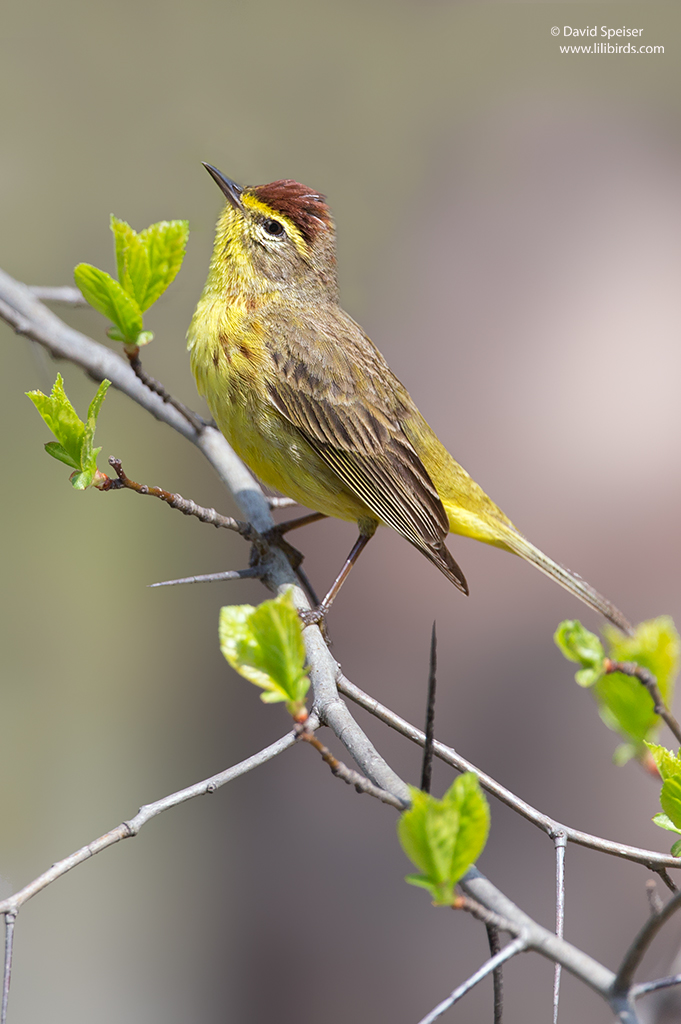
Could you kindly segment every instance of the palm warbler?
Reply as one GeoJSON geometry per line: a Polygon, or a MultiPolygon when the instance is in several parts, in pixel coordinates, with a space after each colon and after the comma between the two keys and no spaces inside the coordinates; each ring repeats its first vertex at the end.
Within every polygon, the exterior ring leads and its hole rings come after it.
{"type": "Polygon", "coordinates": [[[626,618],[593,588],[532,545],[444,448],[378,350],[339,304],[336,271],[334,224],[323,196],[290,179],[244,189],[215,168],[205,165],[228,200],[217,224],[215,245],[208,278],[187,335],[193,373],[220,430],[247,465],[268,485],[323,515],[357,522],[361,534],[337,580],[320,607],[320,616],[326,611],[356,557],[380,524],[390,526],[422,552],[461,591],[469,593],[465,577],[444,543],[448,532],[461,534],[520,555],[623,630],[631,631],[626,618]]]}

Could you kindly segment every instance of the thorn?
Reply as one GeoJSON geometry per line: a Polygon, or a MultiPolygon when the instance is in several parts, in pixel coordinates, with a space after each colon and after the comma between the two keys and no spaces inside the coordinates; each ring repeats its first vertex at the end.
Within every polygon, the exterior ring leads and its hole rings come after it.
{"type": "Polygon", "coordinates": [[[216,573],[192,576],[167,581],[163,581],[147,585],[150,589],[154,588],[184,584],[189,584],[250,578],[257,578],[260,574],[260,570],[256,568],[250,568],[241,570],[232,570],[216,573]]]}

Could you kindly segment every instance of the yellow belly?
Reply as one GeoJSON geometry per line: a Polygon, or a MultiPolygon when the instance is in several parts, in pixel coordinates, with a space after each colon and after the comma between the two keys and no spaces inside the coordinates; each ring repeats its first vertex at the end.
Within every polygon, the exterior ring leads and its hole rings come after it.
{"type": "Polygon", "coordinates": [[[240,340],[227,345],[218,339],[226,337],[224,322],[210,330],[210,311],[203,310],[198,323],[196,316],[188,335],[192,369],[199,392],[204,396],[217,425],[237,454],[263,483],[313,510],[348,521],[376,517],[357,496],[350,491],[321,459],[296,429],[269,402],[265,383],[267,374],[273,370],[261,337],[252,323],[249,331],[239,334],[233,330],[229,333],[240,340]]]}

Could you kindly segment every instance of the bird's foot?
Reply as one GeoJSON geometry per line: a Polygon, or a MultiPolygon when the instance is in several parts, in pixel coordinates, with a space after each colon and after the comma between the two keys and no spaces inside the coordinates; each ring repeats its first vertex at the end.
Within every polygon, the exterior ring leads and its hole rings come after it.
{"type": "Polygon", "coordinates": [[[329,644],[330,640],[326,624],[326,613],[328,610],[322,603],[315,608],[305,611],[299,610],[298,613],[304,628],[311,625],[317,625],[319,628],[325,641],[329,644]]]}
{"type": "Polygon", "coordinates": [[[299,616],[304,626],[317,625],[323,624],[325,620],[325,610],[320,607],[319,607],[305,611],[300,609],[299,616]]]}

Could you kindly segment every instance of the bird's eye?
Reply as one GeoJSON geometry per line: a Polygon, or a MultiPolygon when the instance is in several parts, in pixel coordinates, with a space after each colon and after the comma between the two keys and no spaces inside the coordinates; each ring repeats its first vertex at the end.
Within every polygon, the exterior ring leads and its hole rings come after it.
{"type": "Polygon", "coordinates": [[[273,237],[281,237],[285,232],[283,224],[277,220],[273,219],[266,219],[263,224],[264,229],[267,234],[273,237]]]}

